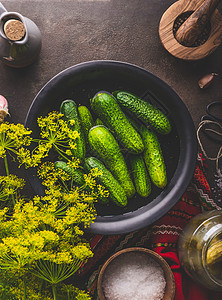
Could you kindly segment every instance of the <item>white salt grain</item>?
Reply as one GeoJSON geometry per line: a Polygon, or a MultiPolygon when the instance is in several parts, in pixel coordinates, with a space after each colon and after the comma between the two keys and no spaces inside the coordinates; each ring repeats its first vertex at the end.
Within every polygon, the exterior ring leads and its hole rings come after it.
{"type": "Polygon", "coordinates": [[[121,300],[125,299],[142,300],[161,300],[163,297],[166,283],[163,271],[159,264],[153,259],[143,254],[134,252],[132,253],[126,253],[121,255],[114,260],[109,266],[104,274],[103,285],[103,289],[107,300],[121,300]]]}

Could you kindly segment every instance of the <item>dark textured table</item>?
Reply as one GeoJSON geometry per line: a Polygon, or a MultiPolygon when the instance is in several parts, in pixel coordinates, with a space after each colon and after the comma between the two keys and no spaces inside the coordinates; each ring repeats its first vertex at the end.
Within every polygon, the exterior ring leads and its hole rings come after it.
{"type": "MultiPolygon", "coordinates": [[[[222,58],[222,50],[221,46],[211,55],[205,59],[193,62],[179,60],[172,56],[163,48],[158,35],[158,29],[160,18],[167,8],[176,1],[164,0],[82,0],[62,1],[50,0],[46,1],[36,0],[1,1],[8,11],[16,11],[33,20],[38,26],[42,34],[42,49],[38,60],[30,66],[22,69],[13,69],[0,63],[0,93],[8,99],[11,118],[10,121],[24,123],[27,112],[37,92],[43,87],[46,82],[59,72],[70,66],[86,61],[103,59],[123,61],[135,64],[146,69],[162,79],[172,87],[185,103],[193,119],[195,126],[199,124],[201,116],[205,113],[206,106],[213,100],[221,98],[222,86],[221,68],[222,58]],[[199,88],[197,82],[204,74],[215,72],[220,74],[210,87],[204,90],[199,88]]],[[[215,182],[215,162],[206,161],[209,165],[207,176],[212,186],[215,182]]],[[[210,154],[215,156],[219,145],[207,140],[210,154]]]]}

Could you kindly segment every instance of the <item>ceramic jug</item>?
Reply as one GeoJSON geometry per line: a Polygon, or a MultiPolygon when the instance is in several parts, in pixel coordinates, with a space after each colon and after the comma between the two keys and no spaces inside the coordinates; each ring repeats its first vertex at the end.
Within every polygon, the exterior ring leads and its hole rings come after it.
{"type": "Polygon", "coordinates": [[[39,29],[35,23],[31,20],[23,16],[19,13],[15,12],[8,12],[0,1],[0,60],[5,64],[12,67],[18,67],[16,68],[24,67],[31,64],[37,59],[41,49],[41,34],[39,29]]]}

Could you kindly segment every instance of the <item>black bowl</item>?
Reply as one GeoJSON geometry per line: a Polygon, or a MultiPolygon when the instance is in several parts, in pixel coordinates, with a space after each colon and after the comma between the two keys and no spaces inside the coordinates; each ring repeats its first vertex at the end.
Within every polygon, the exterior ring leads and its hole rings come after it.
{"type": "MultiPolygon", "coordinates": [[[[35,98],[28,112],[26,119],[25,126],[31,129],[36,137],[38,130],[36,120],[41,115],[46,115],[49,111],[58,110],[62,101],[66,99],[73,99],[75,102],[89,107],[89,99],[94,96],[97,91],[104,90],[111,92],[118,89],[126,90],[137,95],[159,107],[169,118],[172,124],[173,130],[169,135],[163,136],[158,136],[161,144],[166,164],[168,180],[167,186],[162,190],[152,186],[152,194],[147,198],[143,199],[136,196],[129,200],[128,208],[119,208],[113,205],[107,207],[103,205],[96,205],[98,215],[94,223],[90,226],[89,230],[94,233],[105,234],[116,234],[125,233],[140,229],[151,224],[168,212],[184,193],[192,178],[195,166],[197,154],[197,144],[194,124],[190,115],[185,105],[174,91],[165,83],[160,79],[144,69],[134,65],[126,63],[114,61],[90,61],[73,66],[63,71],[50,80],[40,91],[35,98]]],[[[34,170],[29,169],[28,174],[32,187],[36,193],[41,195],[45,192],[34,170]]]]}

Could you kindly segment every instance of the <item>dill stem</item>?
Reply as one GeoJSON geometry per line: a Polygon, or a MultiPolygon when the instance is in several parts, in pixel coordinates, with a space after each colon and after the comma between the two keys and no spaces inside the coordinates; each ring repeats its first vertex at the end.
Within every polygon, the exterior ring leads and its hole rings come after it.
{"type": "Polygon", "coordinates": [[[69,159],[64,155],[63,154],[55,144],[54,143],[54,147],[56,151],[57,151],[59,155],[67,161],[69,159]]]}
{"type": "Polygon", "coordinates": [[[43,286],[44,282],[44,280],[41,280],[40,286],[39,289],[40,294],[42,291],[43,286]]]}
{"type": "Polygon", "coordinates": [[[53,299],[55,300],[58,300],[57,297],[56,285],[54,283],[52,286],[53,295],[53,299]]]}
{"type": "Polygon", "coordinates": [[[7,158],[5,155],[4,160],[5,167],[6,173],[6,175],[9,176],[9,170],[8,165],[7,158]]]}

